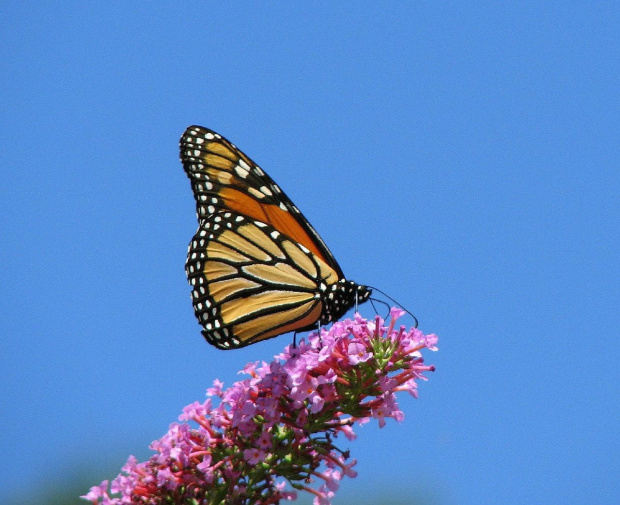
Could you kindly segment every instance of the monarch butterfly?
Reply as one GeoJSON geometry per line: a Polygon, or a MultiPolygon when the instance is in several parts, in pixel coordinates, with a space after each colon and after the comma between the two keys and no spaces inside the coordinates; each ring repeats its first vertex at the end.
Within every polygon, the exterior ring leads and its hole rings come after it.
{"type": "Polygon", "coordinates": [[[209,343],[221,349],[239,348],[292,331],[307,331],[339,319],[356,303],[368,300],[372,290],[344,278],[342,270],[322,239],[293,203],[263,170],[225,138],[213,131],[199,126],[189,126],[180,140],[180,156],[185,171],[190,179],[197,206],[198,230],[189,244],[186,271],[191,286],[194,312],[203,328],[202,333],[209,343]]]}

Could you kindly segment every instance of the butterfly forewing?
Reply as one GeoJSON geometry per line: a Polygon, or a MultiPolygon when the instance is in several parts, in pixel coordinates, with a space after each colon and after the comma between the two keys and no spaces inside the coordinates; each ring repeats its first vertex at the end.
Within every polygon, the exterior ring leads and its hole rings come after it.
{"type": "Polygon", "coordinates": [[[339,277],[343,276],[341,269],[331,252],[318,234],[287,196],[271,178],[247,156],[227,140],[215,132],[199,126],[190,126],[181,139],[181,158],[186,172],[190,178],[197,203],[197,211],[199,219],[204,218],[218,210],[230,210],[266,223],[302,244],[335,270],[339,277]]]}

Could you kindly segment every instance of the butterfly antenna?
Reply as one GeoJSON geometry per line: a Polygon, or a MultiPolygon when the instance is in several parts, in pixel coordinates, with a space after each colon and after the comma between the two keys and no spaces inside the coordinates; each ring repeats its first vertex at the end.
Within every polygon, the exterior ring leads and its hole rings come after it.
{"type": "MultiPolygon", "coordinates": [[[[401,304],[381,290],[377,288],[370,286],[367,287],[369,288],[376,291],[380,293],[397,305],[399,307],[404,310],[413,318],[414,322],[414,327],[417,328],[419,323],[417,317],[410,311],[401,304]]],[[[374,299],[376,300],[374,301],[380,301],[378,300],[374,299]]]]}
{"type": "Polygon", "coordinates": [[[374,304],[375,301],[384,305],[385,305],[387,312],[386,316],[382,319],[387,319],[389,312],[390,307],[388,303],[382,300],[381,300],[374,298],[368,298],[371,303],[376,314],[378,314],[378,310],[374,304]]]}
{"type": "Polygon", "coordinates": [[[378,312],[374,304],[375,299],[371,298],[369,298],[369,300],[372,306],[374,311],[378,314],[378,312]]]}

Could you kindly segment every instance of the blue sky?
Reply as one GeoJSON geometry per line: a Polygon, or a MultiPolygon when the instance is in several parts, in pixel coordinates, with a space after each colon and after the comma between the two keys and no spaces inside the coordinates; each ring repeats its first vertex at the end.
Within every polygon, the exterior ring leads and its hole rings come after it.
{"type": "MultiPolygon", "coordinates": [[[[416,313],[423,331],[440,335],[440,351],[427,357],[438,369],[420,388],[420,399],[401,398],[406,421],[379,429],[366,425],[348,447],[359,461],[357,479],[345,481],[335,503],[348,503],[358,496],[420,496],[435,504],[611,503],[619,500],[619,278],[620,106],[620,7],[614,2],[487,2],[191,3],[111,2],[4,2],[0,7],[4,25],[0,61],[2,201],[0,261],[2,358],[0,496],[25,495],[82,468],[94,468],[94,483],[114,476],[129,454],[148,458],[147,444],[160,437],[186,404],[201,399],[215,377],[230,383],[247,361],[268,360],[290,341],[286,336],[234,352],[221,352],[204,343],[193,315],[183,267],[188,242],[196,229],[194,202],[178,157],[178,139],[188,124],[200,124],[221,132],[263,167],[316,226],[350,279],[379,287],[416,313]]],[[[372,307],[365,305],[361,313],[373,317],[372,307]]]]}

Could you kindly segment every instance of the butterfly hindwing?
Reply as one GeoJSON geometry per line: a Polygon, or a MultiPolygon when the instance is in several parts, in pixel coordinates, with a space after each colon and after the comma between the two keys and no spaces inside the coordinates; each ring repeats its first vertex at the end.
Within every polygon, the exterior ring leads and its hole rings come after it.
{"type": "Polygon", "coordinates": [[[192,297],[195,313],[204,328],[203,334],[211,344],[224,349],[240,347],[290,331],[309,329],[319,320],[324,309],[320,293],[338,281],[336,272],[310,251],[266,224],[229,211],[218,211],[200,222],[200,226],[190,245],[186,267],[188,278],[193,288],[192,297]]]}

